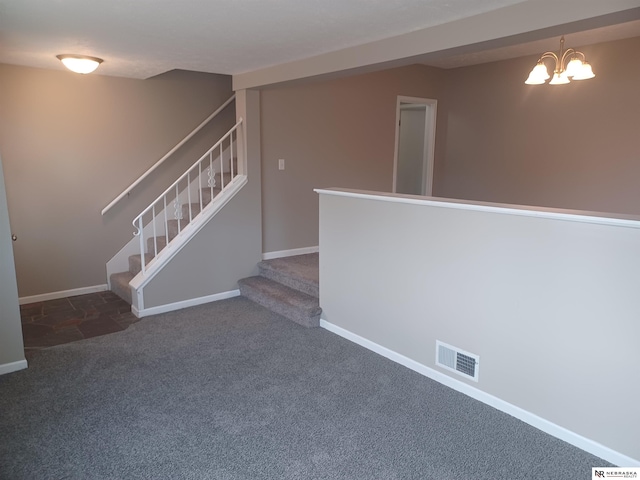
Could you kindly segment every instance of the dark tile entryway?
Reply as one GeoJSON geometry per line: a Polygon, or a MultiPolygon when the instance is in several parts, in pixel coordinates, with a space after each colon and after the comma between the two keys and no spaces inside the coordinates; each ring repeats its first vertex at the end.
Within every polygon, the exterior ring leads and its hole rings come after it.
{"type": "Polygon", "coordinates": [[[26,354],[32,354],[39,349],[112,333],[124,330],[130,325],[140,320],[132,314],[130,305],[110,291],[96,293],[28,304],[21,305],[20,309],[25,349],[26,354]]]}

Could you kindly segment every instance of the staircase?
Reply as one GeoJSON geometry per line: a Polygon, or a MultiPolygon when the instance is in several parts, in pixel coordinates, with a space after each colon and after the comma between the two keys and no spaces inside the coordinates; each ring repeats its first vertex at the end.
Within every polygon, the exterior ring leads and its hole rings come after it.
{"type": "MultiPolygon", "coordinates": [[[[190,204],[184,204],[181,206],[182,212],[182,220],[172,219],[167,221],[166,233],[150,237],[146,239],[145,265],[148,265],[167,245],[170,242],[190,224],[189,215],[192,219],[201,212],[200,199],[190,204]]],[[[141,272],[142,268],[141,254],[139,254],[129,256],[129,270],[124,272],[114,273],[110,275],[111,290],[128,303],[132,305],[132,297],[130,283],[137,274],[141,272]]],[[[210,187],[200,189],[200,196],[202,200],[202,210],[211,203],[211,200],[222,190],[218,187],[210,188],[210,187]]],[[[231,174],[224,174],[226,185],[231,179],[231,174]]]]}
{"type": "MultiPolygon", "coordinates": [[[[155,200],[140,213],[132,222],[135,229],[134,238],[123,247],[107,264],[108,276],[111,290],[130,304],[136,316],[145,315],[144,288],[247,183],[245,149],[244,144],[243,121],[240,117],[236,124],[155,200]],[[128,271],[118,271],[128,265],[128,271]],[[138,254],[129,255],[137,250],[138,254]]],[[[203,123],[137,180],[103,210],[103,214],[151,172],[201,127],[203,123]]],[[[205,121],[209,121],[224,105],[205,121]]]]}
{"type": "Polygon", "coordinates": [[[305,327],[318,327],[322,310],[319,305],[319,253],[308,254],[262,261],[258,265],[260,275],[241,279],[238,283],[241,294],[251,300],[305,327]]]}

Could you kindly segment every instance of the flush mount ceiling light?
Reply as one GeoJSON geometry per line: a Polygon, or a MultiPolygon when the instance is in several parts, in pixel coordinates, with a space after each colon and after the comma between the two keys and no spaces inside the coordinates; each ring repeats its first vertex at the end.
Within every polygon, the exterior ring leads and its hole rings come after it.
{"type": "Polygon", "coordinates": [[[82,74],[87,74],[96,70],[97,68],[103,61],[102,59],[94,57],[82,55],[68,54],[62,54],[56,56],[68,69],[74,72],[82,74]]]}
{"type": "Polygon", "coordinates": [[[539,59],[536,65],[530,73],[525,83],[532,85],[544,84],[546,80],[550,78],[546,66],[543,61],[548,58],[555,59],[555,68],[553,77],[549,84],[552,85],[557,85],[570,83],[570,76],[572,80],[581,80],[595,77],[590,64],[587,62],[584,54],[571,48],[564,50],[564,36],[562,36],[560,42],[560,50],[559,54],[552,52],[545,52],[539,59]]]}

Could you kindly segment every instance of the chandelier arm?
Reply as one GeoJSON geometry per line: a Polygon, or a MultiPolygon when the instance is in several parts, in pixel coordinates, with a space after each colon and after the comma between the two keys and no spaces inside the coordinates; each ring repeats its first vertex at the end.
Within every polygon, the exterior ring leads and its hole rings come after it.
{"type": "Polygon", "coordinates": [[[583,63],[586,62],[586,57],[583,53],[572,48],[570,48],[566,50],[562,56],[561,61],[561,66],[563,70],[566,70],[566,66],[569,64],[565,62],[569,57],[569,56],[576,57],[580,56],[583,63]]]}
{"type": "Polygon", "coordinates": [[[542,59],[543,60],[547,58],[552,58],[555,62],[555,66],[554,73],[559,73],[560,60],[557,54],[553,52],[549,51],[542,54],[538,61],[538,63],[542,63],[542,59]]]}

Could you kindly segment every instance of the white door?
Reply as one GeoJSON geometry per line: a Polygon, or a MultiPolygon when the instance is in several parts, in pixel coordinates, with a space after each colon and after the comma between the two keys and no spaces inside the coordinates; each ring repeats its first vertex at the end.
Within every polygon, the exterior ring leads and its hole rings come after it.
{"type": "Polygon", "coordinates": [[[24,352],[19,303],[12,243],[2,166],[2,160],[0,156],[0,375],[27,367],[24,352]]]}
{"type": "Polygon", "coordinates": [[[436,100],[399,96],[397,103],[396,141],[394,168],[393,191],[397,193],[420,195],[432,195],[434,151],[435,144],[436,100]]]}

